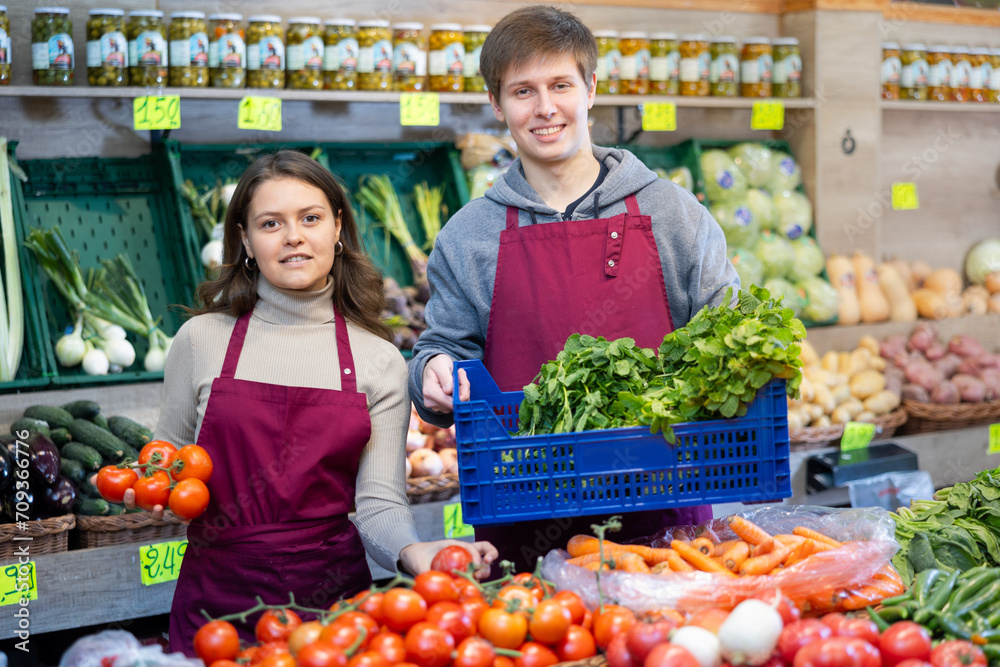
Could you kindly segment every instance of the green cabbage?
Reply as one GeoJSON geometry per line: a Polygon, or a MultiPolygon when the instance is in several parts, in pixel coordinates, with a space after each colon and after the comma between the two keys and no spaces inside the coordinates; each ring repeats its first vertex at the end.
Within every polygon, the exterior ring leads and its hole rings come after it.
{"type": "Polygon", "coordinates": [[[750,250],[744,248],[734,247],[730,247],[728,255],[731,262],[739,275],[741,283],[741,290],[746,290],[752,285],[760,286],[763,280],[763,265],[757,256],[750,250]]]}
{"type": "Polygon", "coordinates": [[[721,150],[711,150],[703,152],[699,160],[705,183],[706,194],[710,203],[722,203],[735,200],[744,197],[748,187],[746,178],[726,152],[721,150]]]}
{"type": "Polygon", "coordinates": [[[780,192],[793,191],[801,184],[801,171],[795,159],[785,153],[776,151],[771,154],[771,173],[766,186],[773,196],[780,192]]]}
{"type": "Polygon", "coordinates": [[[966,276],[971,283],[977,285],[984,285],[987,275],[996,271],[1000,271],[1000,239],[992,238],[980,242],[971,249],[966,258],[964,266],[966,276]]]}
{"type": "Polygon", "coordinates": [[[728,246],[751,246],[758,237],[761,231],[760,224],[753,215],[751,209],[742,202],[733,201],[714,205],[709,210],[719,224],[725,234],[728,246]]]}
{"type": "Polygon", "coordinates": [[[754,188],[748,190],[746,197],[746,204],[753,214],[755,219],[759,222],[761,229],[774,229],[777,223],[778,216],[777,210],[771,197],[765,190],[754,188]]]}
{"type": "Polygon", "coordinates": [[[772,298],[782,298],[782,305],[793,310],[796,317],[800,316],[803,306],[802,296],[796,287],[790,282],[782,278],[773,278],[766,281],[763,286],[771,294],[772,298]]]}
{"type": "Polygon", "coordinates": [[[815,322],[824,322],[833,318],[838,314],[839,300],[836,290],[825,280],[817,276],[813,276],[800,281],[795,285],[804,292],[804,304],[802,310],[802,317],[815,322]]]}
{"type": "Polygon", "coordinates": [[[775,195],[773,200],[777,213],[777,231],[790,240],[794,240],[806,234],[811,230],[813,223],[811,204],[806,196],[798,192],[787,191],[775,195]]]}
{"type": "Polygon", "coordinates": [[[765,279],[785,277],[791,269],[795,259],[794,249],[787,239],[770,231],[765,231],[761,233],[760,239],[754,251],[757,256],[762,262],[765,279]]]}
{"type": "Polygon", "coordinates": [[[825,267],[825,258],[823,252],[811,237],[804,236],[792,242],[795,254],[795,260],[788,276],[790,281],[797,282],[809,277],[819,275],[825,267]]]}
{"type": "Polygon", "coordinates": [[[729,149],[729,153],[737,166],[747,179],[750,187],[764,187],[770,179],[772,167],[771,161],[772,151],[762,144],[749,142],[738,144],[729,149]]]}

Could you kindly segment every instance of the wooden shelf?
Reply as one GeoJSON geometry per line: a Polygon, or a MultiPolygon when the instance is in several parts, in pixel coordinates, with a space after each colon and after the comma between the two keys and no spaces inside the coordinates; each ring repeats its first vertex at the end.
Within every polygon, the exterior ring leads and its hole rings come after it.
{"type": "Polygon", "coordinates": [[[880,101],[880,108],[885,110],[951,112],[968,113],[1000,113],[1000,104],[996,103],[966,102],[968,103],[952,102],[918,101],[880,101]]]}
{"type": "MultiPolygon", "coordinates": [[[[671,96],[661,95],[612,95],[604,96],[598,95],[595,101],[595,106],[637,106],[644,103],[653,103],[672,102],[678,107],[709,108],[738,109],[751,109],[754,103],[760,101],[770,101],[762,98],[671,96]]],[[[813,109],[816,105],[815,100],[811,98],[786,98],[781,100],[787,109],[813,109]]]]}
{"type": "Polygon", "coordinates": [[[820,355],[831,350],[838,351],[848,351],[854,349],[862,336],[869,335],[881,340],[889,336],[899,334],[907,336],[920,322],[929,322],[937,330],[938,336],[946,341],[954,335],[962,334],[971,336],[984,344],[989,351],[997,351],[997,332],[1000,328],[1000,314],[985,314],[935,320],[919,320],[913,323],[887,322],[846,326],[836,325],[809,328],[807,338],[820,355]]]}

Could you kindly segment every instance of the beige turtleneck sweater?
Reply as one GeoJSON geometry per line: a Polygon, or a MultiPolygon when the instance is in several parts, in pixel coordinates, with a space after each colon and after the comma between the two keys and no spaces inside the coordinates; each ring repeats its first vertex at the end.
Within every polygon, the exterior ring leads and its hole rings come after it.
{"type": "MultiPolygon", "coordinates": [[[[410,412],[406,364],[396,347],[348,321],[347,326],[355,366],[358,391],[366,395],[371,419],[371,437],[361,456],[356,483],[356,524],[368,554],[381,566],[393,572],[401,549],[419,540],[407,500],[405,488],[405,442],[410,412]]],[[[234,378],[272,384],[341,390],[332,295],[332,278],[322,291],[307,292],[279,289],[259,276],[258,297],[234,378]]],[[[220,375],[227,347],[236,319],[228,314],[208,314],[192,318],[180,327],[169,351],[165,369],[163,398],[155,438],[177,443],[195,443],[206,411],[213,380],[220,375]]]]}

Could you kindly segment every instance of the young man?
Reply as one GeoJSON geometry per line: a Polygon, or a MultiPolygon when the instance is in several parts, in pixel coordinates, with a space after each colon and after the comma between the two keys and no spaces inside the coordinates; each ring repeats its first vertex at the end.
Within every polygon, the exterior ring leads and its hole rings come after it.
{"type": "MultiPolygon", "coordinates": [[[[666,334],[685,323],[704,306],[720,304],[728,287],[739,288],[739,278],[727,258],[724,234],[705,208],[687,191],[657,176],[628,151],[592,146],[586,118],[595,98],[597,49],[593,34],[575,16],[552,7],[532,6],[513,11],[497,24],[482,47],[481,66],[496,119],[506,123],[521,154],[490,190],[455,214],[439,234],[427,268],[432,294],[424,315],[429,326],[417,343],[409,369],[411,397],[424,420],[444,427],[452,422],[453,359],[481,358],[502,391],[518,390],[532,381],[542,365],[556,355],[573,332],[613,339],[628,336],[644,347],[657,348],[666,334]]],[[[489,540],[521,570],[533,567],[534,559],[602,518],[587,517],[571,522],[521,522],[515,527],[477,529],[477,539],[489,540]]],[[[668,525],[699,523],[711,518],[710,506],[625,514],[620,539],[649,535],[668,525]]],[[[469,385],[462,379],[459,395],[466,399],[469,385]]]]}

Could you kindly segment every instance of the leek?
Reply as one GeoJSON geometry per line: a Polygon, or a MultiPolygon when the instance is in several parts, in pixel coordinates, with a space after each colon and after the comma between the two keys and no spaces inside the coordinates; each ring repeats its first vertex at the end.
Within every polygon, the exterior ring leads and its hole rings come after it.
{"type": "Polygon", "coordinates": [[[5,269],[0,276],[0,382],[7,382],[13,380],[17,372],[22,352],[24,340],[24,315],[18,259],[16,235],[14,226],[10,170],[6,138],[0,137],[0,234],[2,238],[5,269]],[[6,291],[3,279],[6,275],[6,291]]]}
{"type": "Polygon", "coordinates": [[[403,217],[397,194],[388,176],[370,174],[362,177],[360,186],[356,195],[363,205],[403,248],[410,262],[415,284],[425,283],[428,257],[415,243],[403,217]]]}
{"type": "Polygon", "coordinates": [[[429,252],[433,249],[436,238],[441,228],[441,218],[444,184],[434,187],[428,187],[426,183],[414,185],[413,200],[422,224],[426,239],[423,249],[429,252]]]}

